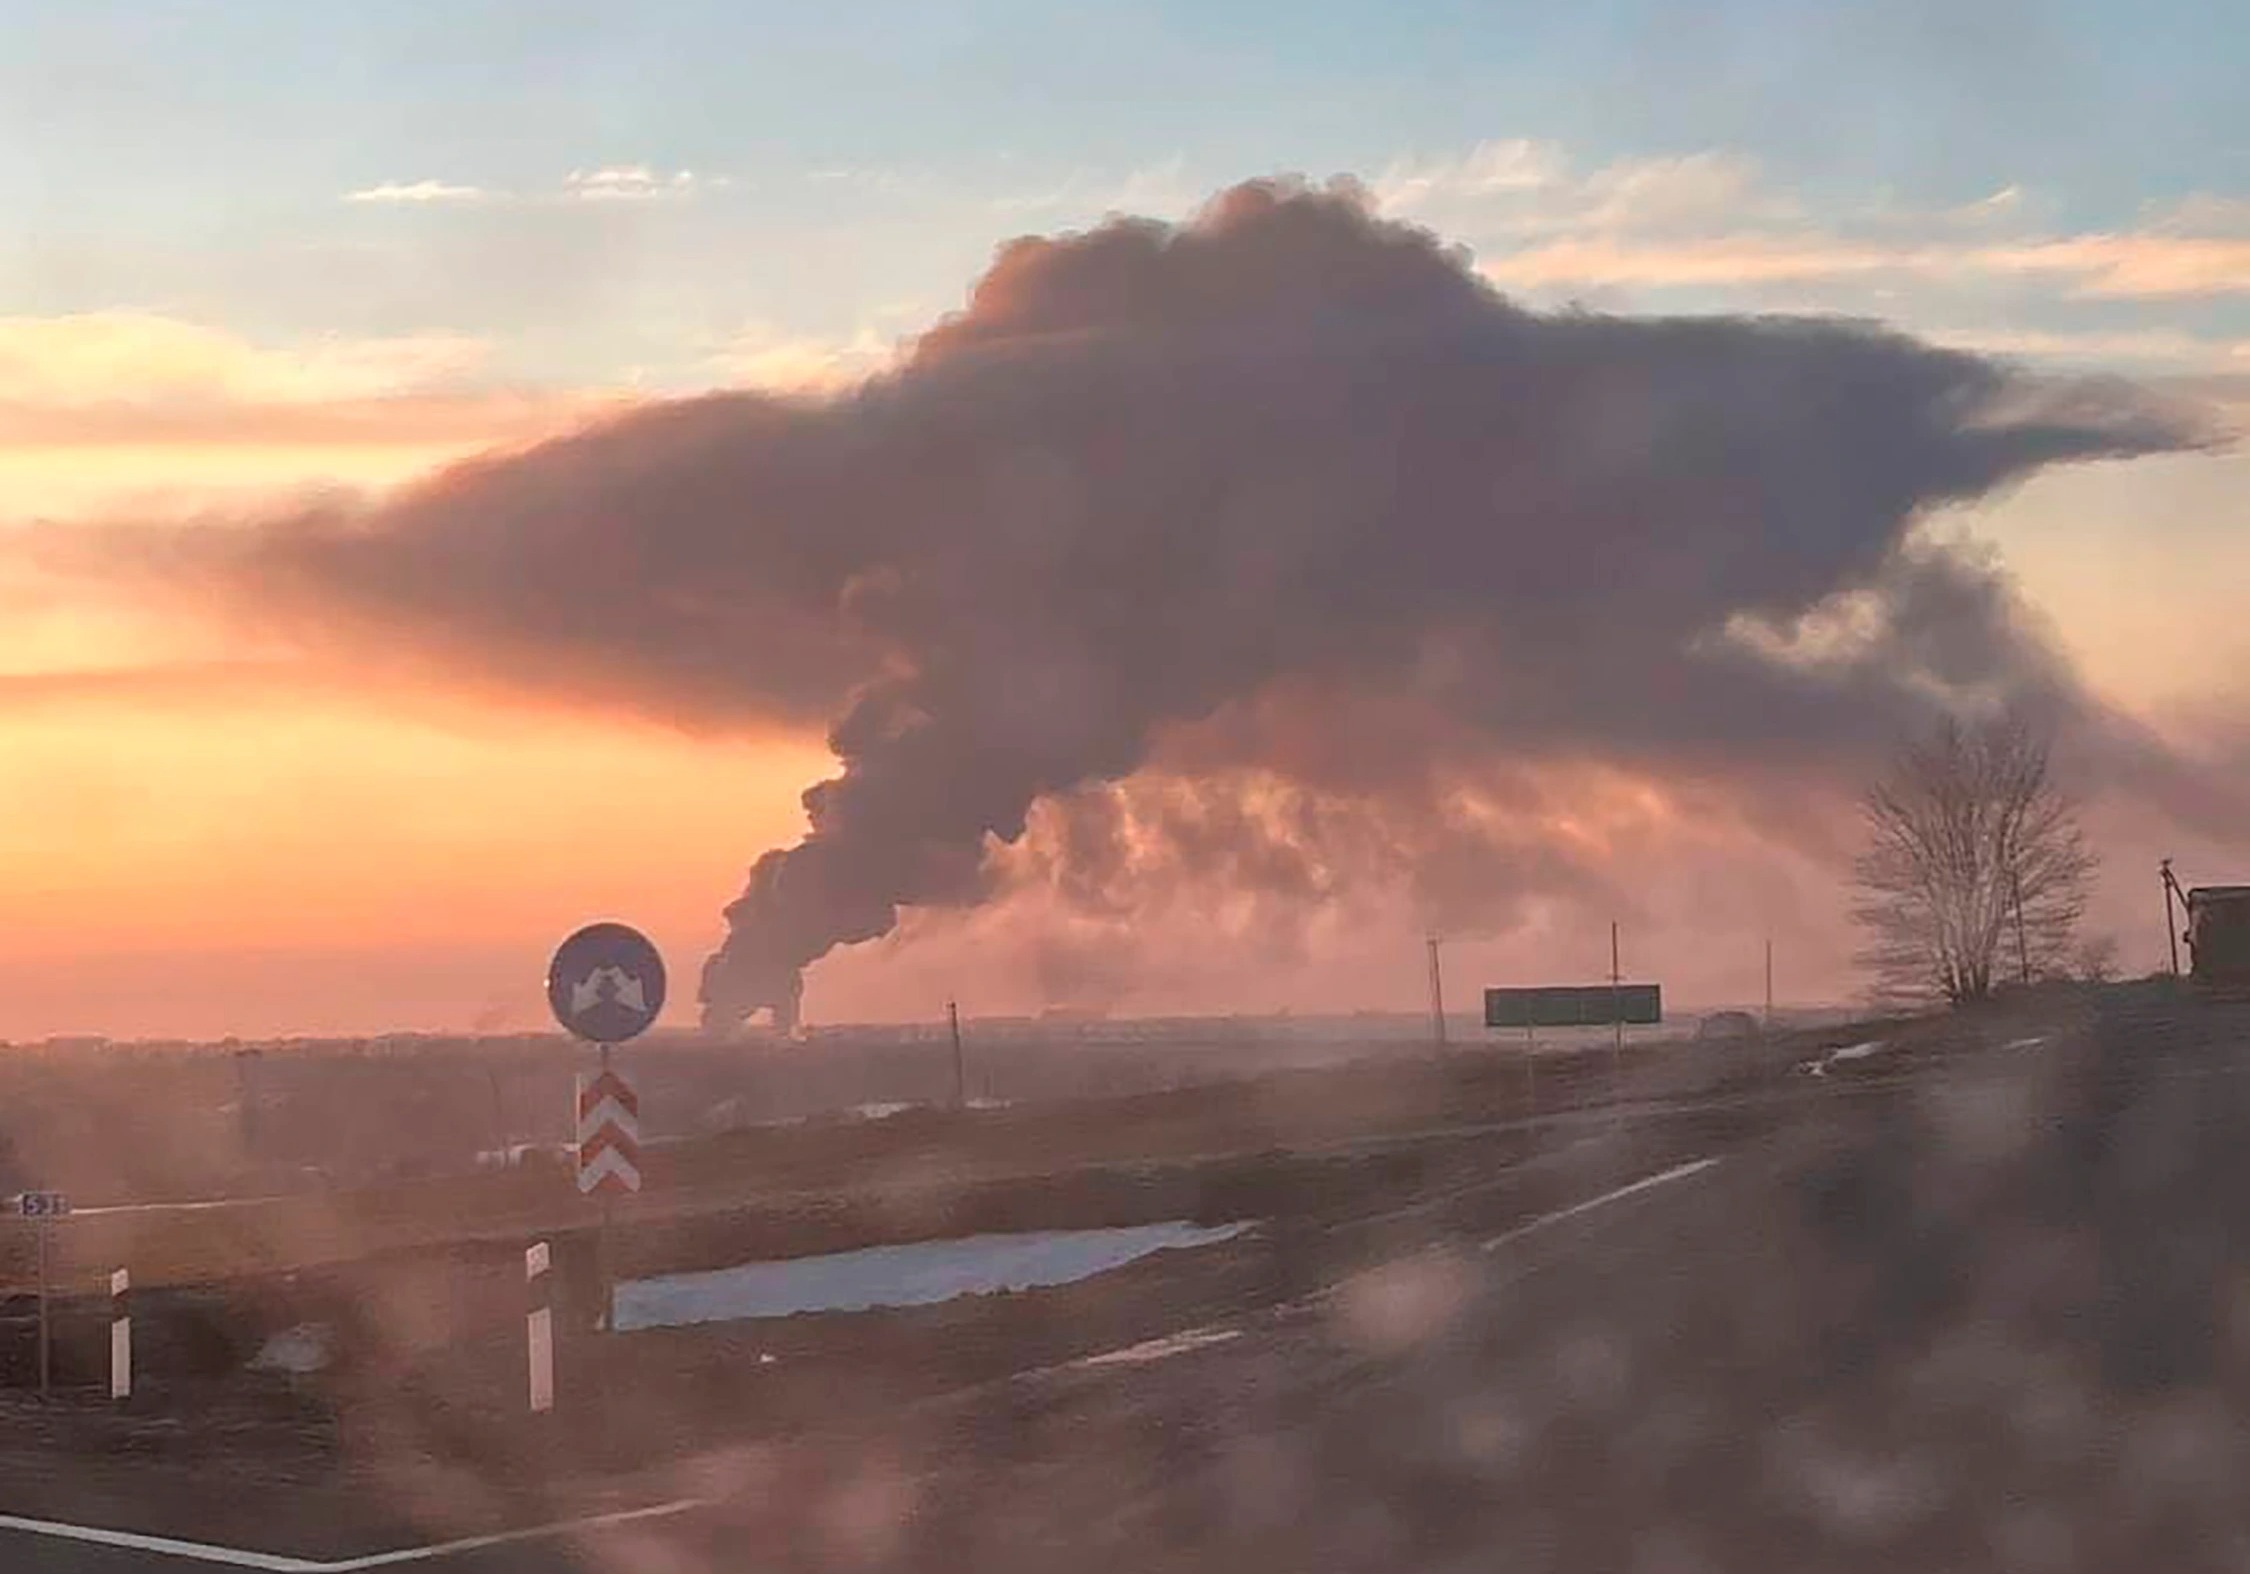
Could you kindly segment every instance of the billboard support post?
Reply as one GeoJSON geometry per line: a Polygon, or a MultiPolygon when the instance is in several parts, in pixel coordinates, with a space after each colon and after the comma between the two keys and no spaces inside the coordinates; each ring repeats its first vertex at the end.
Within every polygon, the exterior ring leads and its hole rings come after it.
{"type": "Polygon", "coordinates": [[[1620,1081],[1622,1075],[1624,1039],[1624,1016],[1618,1005],[1617,995],[1621,982],[1619,955],[1619,924],[1613,920],[1610,926],[1612,965],[1610,979],[1612,995],[1611,1016],[1614,1023],[1613,1060],[1613,1082],[1620,1081]]]}

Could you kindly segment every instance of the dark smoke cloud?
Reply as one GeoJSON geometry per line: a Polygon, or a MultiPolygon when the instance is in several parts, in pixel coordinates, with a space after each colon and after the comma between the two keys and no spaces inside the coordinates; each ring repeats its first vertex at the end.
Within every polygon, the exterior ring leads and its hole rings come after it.
{"type": "MultiPolygon", "coordinates": [[[[2177,450],[2207,441],[2194,419],[2116,383],[2048,384],[1866,324],[1810,319],[1627,319],[1518,310],[1427,234],[1373,219],[1356,190],[1257,183],[1230,190],[1185,227],[1133,221],[1004,248],[961,313],[927,333],[890,373],[830,402],[715,396],[650,410],[539,449],[451,471],[393,506],[163,538],[162,568],[329,631],[342,622],[525,682],[614,697],[691,722],[821,718],[845,767],[806,795],[810,835],[757,861],[705,983],[721,1017],[773,997],[774,978],[893,927],[901,905],[974,903],[992,887],[988,846],[1018,841],[1034,804],[1073,795],[1082,884],[1106,878],[1099,785],[1130,777],[1169,739],[1211,771],[1250,765],[1381,810],[1364,837],[1429,859],[1431,785],[1455,763],[1543,757],[1698,761],[1709,768],[1836,771],[1938,705],[2025,695],[2076,715],[2088,707],[1995,568],[1910,534],[1924,514],[2058,463],[2177,450]]],[[[1237,858],[1247,879],[1317,888],[1321,858],[1262,866],[1219,799],[1157,831],[1188,862],[1237,858]]],[[[1491,880],[1537,863],[1537,849],[1501,849],[1491,880]]],[[[1283,843],[1330,850],[1350,839],[1333,828],[1283,843]]]]}

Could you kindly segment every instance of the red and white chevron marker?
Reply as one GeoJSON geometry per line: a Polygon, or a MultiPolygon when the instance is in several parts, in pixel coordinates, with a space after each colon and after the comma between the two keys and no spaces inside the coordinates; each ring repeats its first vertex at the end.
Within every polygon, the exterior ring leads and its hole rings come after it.
{"type": "Polygon", "coordinates": [[[639,1137],[639,1099],[630,1081],[616,1069],[604,1069],[592,1078],[579,1077],[577,1097],[577,1181],[581,1194],[605,1197],[637,1193],[641,1185],[639,1137]]]}

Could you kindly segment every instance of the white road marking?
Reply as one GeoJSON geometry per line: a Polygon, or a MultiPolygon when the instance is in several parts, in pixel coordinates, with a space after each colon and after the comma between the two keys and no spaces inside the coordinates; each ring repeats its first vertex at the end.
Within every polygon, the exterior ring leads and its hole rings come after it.
{"type": "Polygon", "coordinates": [[[1533,1219],[1480,1243],[1480,1249],[1490,1252],[1551,1226],[1658,1187],[1689,1178],[1713,1168],[1721,1162],[1718,1157],[1706,1157],[1651,1175],[1609,1192],[1533,1219]]]}
{"type": "MultiPolygon", "coordinates": [[[[1056,1365],[1018,1373],[1003,1381],[1031,1381],[1071,1372],[1145,1364],[1232,1340],[1247,1332],[1244,1326],[1220,1324],[1199,1327],[1056,1365]]],[[[1487,1253],[1551,1226],[1709,1170],[1722,1162],[1718,1157],[1705,1157],[1655,1173],[1603,1194],[1532,1219],[1478,1245],[1487,1253]]],[[[1356,1275],[1291,1301],[1280,1303],[1246,1320],[1257,1321],[1318,1308],[1343,1296],[1360,1276],[1356,1275]]]]}
{"type": "Polygon", "coordinates": [[[683,1499],[666,1503],[423,1546],[333,1560],[318,1560],[88,1526],[0,1515],[0,1529],[54,1539],[149,1553],[176,1560],[274,1574],[340,1574],[426,1562],[468,1552],[675,1515],[708,1505],[707,1499],[683,1499]]]}
{"type": "Polygon", "coordinates": [[[1206,1327],[1188,1330],[1082,1358],[1068,1364],[1068,1368],[1087,1369],[1148,1364],[1199,1349],[1233,1340],[1241,1336],[1240,1328],[1206,1327]]]}
{"type": "Polygon", "coordinates": [[[324,1574],[332,1565],[292,1557],[209,1545],[135,1533],[0,1515],[0,1531],[12,1531],[53,1539],[151,1553],[175,1559],[278,1574],[324,1574]]]}
{"type": "Polygon", "coordinates": [[[452,1555],[584,1531],[674,1516],[711,1505],[711,1499],[685,1499],[567,1521],[313,1565],[324,1574],[340,1574],[435,1560],[452,1555]]]}

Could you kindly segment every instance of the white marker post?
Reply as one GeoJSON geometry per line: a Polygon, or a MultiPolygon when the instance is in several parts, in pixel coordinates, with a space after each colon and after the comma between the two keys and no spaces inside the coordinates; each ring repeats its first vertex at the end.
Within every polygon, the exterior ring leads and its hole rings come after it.
{"type": "Polygon", "coordinates": [[[110,1398],[121,1401],[129,1399],[132,1391],[132,1325],[129,1302],[130,1279],[128,1270],[121,1268],[111,1274],[112,1319],[110,1329],[110,1398]]]}
{"type": "Polygon", "coordinates": [[[550,1251],[546,1241],[533,1243],[525,1252],[525,1268],[529,1305],[527,1315],[528,1402],[532,1414],[548,1414],[554,1407],[554,1345],[549,1273],[550,1251]]]}

